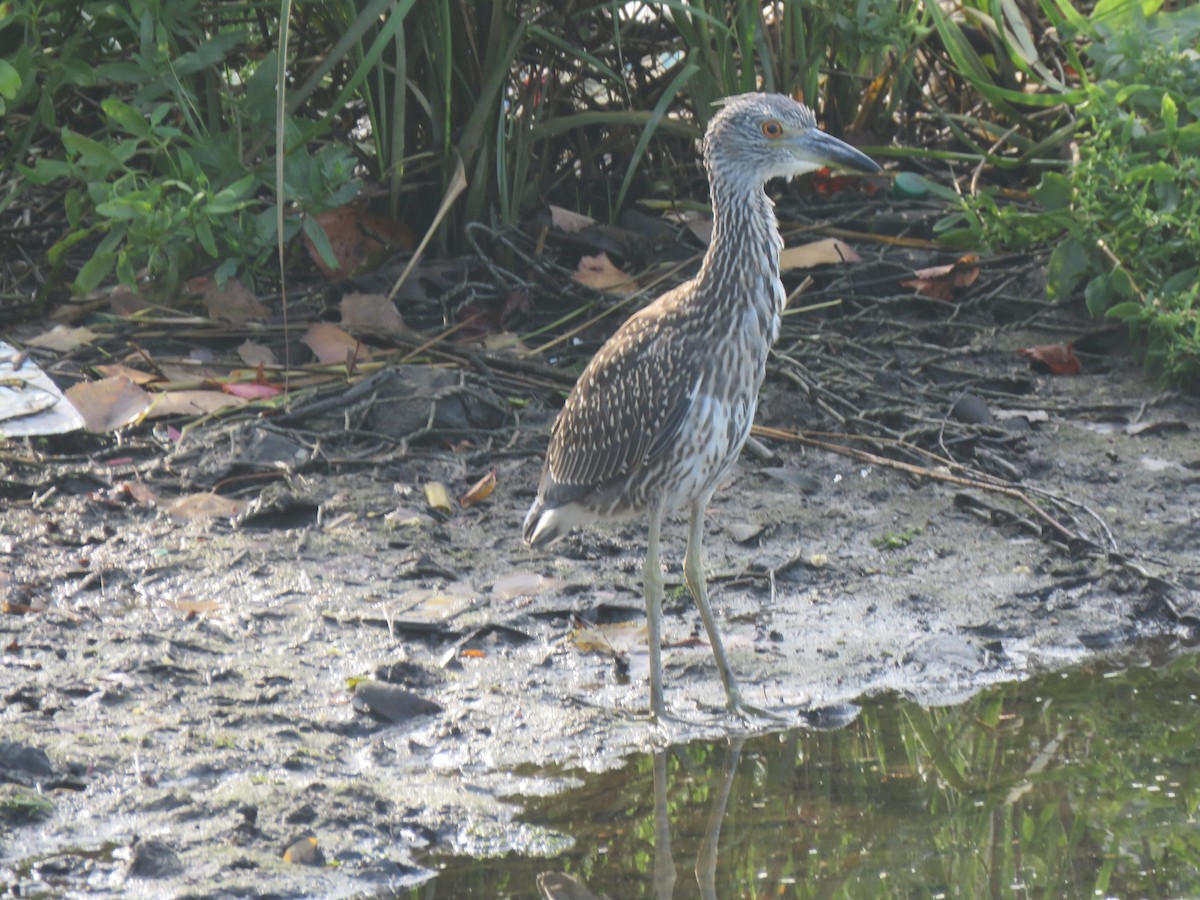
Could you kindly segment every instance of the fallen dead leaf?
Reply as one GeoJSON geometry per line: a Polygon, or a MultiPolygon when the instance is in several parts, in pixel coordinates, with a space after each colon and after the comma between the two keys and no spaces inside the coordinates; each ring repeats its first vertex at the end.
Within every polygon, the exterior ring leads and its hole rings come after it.
{"type": "Polygon", "coordinates": [[[237,349],[238,357],[248,365],[258,366],[263,365],[269,365],[273,366],[278,364],[278,360],[273,351],[264,345],[253,342],[247,338],[237,349]]]}
{"type": "Polygon", "coordinates": [[[371,213],[361,201],[320,213],[315,218],[324,231],[338,265],[333,269],[324,261],[309,237],[305,233],[304,242],[310,256],[327,280],[336,280],[370,268],[399,249],[410,250],[415,246],[412,230],[405,224],[396,220],[371,213]]]}
{"type": "Polygon", "coordinates": [[[585,215],[551,204],[549,207],[551,215],[552,224],[559,229],[568,233],[574,233],[596,224],[595,220],[585,215]]]}
{"type": "Polygon", "coordinates": [[[522,342],[516,333],[507,331],[485,335],[482,342],[485,349],[494,352],[510,352],[525,356],[529,351],[528,346],[522,342]]]}
{"type": "Polygon", "coordinates": [[[118,376],[93,382],[81,382],[64,391],[67,398],[84,419],[86,429],[94,433],[104,433],[115,430],[138,420],[150,407],[152,400],[149,394],[125,376],[118,376]]]}
{"type": "Polygon", "coordinates": [[[154,396],[153,401],[146,414],[147,418],[154,419],[174,415],[186,415],[193,416],[206,415],[227,408],[247,405],[247,400],[221,391],[211,390],[179,390],[162,392],[154,396]]]}
{"type": "Polygon", "coordinates": [[[924,295],[939,300],[950,301],[957,289],[969,287],[978,279],[980,272],[977,254],[966,254],[954,263],[917,270],[913,279],[902,280],[899,285],[911,288],[924,295]]]}
{"type": "Polygon", "coordinates": [[[70,352],[82,346],[92,342],[99,336],[94,332],[85,326],[73,327],[62,325],[56,325],[50,330],[25,341],[26,345],[65,353],[70,352]]]}
{"type": "Polygon", "coordinates": [[[132,288],[124,284],[119,284],[114,287],[109,296],[110,309],[117,316],[130,316],[142,310],[147,308],[148,304],[140,294],[132,288]]]}
{"type": "Polygon", "coordinates": [[[206,518],[231,518],[244,512],[248,506],[248,502],[226,497],[210,492],[204,492],[196,494],[181,496],[160,507],[173,519],[179,521],[206,518]]]}
{"type": "Polygon", "coordinates": [[[328,323],[316,323],[311,326],[302,340],[313,352],[320,363],[330,365],[367,360],[372,352],[362,343],[339,326],[328,323]]]}
{"type": "Polygon", "coordinates": [[[95,366],[95,370],[106,377],[116,377],[123,376],[139,386],[163,380],[161,376],[155,373],[150,373],[121,364],[102,364],[95,366]]]}
{"type": "Polygon", "coordinates": [[[410,330],[404,322],[394,303],[382,294],[347,293],[342,299],[340,307],[343,326],[347,329],[366,331],[373,334],[396,335],[408,333],[410,330]]]}
{"type": "Polygon", "coordinates": [[[1079,375],[1082,371],[1081,363],[1075,355],[1072,342],[1059,345],[1037,345],[1032,347],[1019,349],[1016,352],[1030,361],[1030,366],[1034,371],[1058,375],[1079,375]]]}
{"type": "Polygon", "coordinates": [[[785,248],[780,255],[780,271],[809,268],[820,265],[861,262],[861,258],[850,245],[836,238],[829,238],[794,247],[785,248]]]}
{"type": "Polygon", "coordinates": [[[488,498],[494,490],[497,484],[496,469],[494,465],[490,471],[475,483],[459,500],[460,506],[466,508],[488,498]]]}
{"type": "Polygon", "coordinates": [[[423,488],[427,503],[430,507],[442,513],[449,514],[453,511],[446,486],[440,482],[427,482],[423,488]]]}
{"type": "Polygon", "coordinates": [[[860,193],[874,194],[881,188],[874,179],[860,175],[837,174],[827,167],[818,170],[813,174],[812,183],[814,192],[821,196],[831,196],[849,190],[853,190],[860,193]]]}
{"type": "Polygon", "coordinates": [[[235,382],[222,385],[222,392],[250,401],[270,398],[282,394],[282,388],[274,384],[255,382],[235,382]]]}
{"type": "Polygon", "coordinates": [[[237,278],[229,278],[223,286],[218,285],[215,279],[205,277],[202,292],[203,301],[209,317],[212,321],[240,326],[250,322],[263,322],[270,312],[237,278]]]}
{"type": "Polygon", "coordinates": [[[605,253],[601,253],[595,256],[583,256],[572,278],[578,282],[595,289],[620,296],[627,296],[637,290],[637,284],[631,277],[616,267],[605,253]]]}
{"type": "Polygon", "coordinates": [[[592,652],[612,654],[627,654],[643,647],[647,639],[647,626],[644,620],[635,620],[609,623],[577,629],[570,634],[570,641],[582,652],[592,652]]]}

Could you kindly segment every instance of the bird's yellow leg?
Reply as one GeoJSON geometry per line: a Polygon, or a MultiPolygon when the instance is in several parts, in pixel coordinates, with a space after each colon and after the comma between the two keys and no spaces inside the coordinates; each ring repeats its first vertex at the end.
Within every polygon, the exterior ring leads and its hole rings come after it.
{"type": "Polygon", "coordinates": [[[705,508],[710,497],[705,497],[691,507],[688,540],[683,569],[685,582],[699,609],[726,694],[728,712],[744,718],[750,715],[779,719],[778,715],[745,703],[742,698],[731,667],[728,662],[721,636],[708,600],[703,564],[702,547],[705,508]]]}

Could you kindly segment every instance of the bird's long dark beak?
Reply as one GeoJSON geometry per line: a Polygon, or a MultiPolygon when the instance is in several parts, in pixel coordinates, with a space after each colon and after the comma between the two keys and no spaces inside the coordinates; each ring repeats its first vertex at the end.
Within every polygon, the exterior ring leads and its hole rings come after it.
{"type": "Polygon", "coordinates": [[[818,166],[868,173],[879,173],[882,168],[868,156],[846,143],[814,128],[807,131],[798,140],[794,152],[798,156],[812,162],[818,166]]]}

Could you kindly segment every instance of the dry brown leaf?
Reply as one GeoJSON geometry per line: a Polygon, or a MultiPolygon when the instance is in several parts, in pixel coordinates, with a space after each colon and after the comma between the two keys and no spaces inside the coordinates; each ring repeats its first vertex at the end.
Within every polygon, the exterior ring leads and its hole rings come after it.
{"type": "Polygon", "coordinates": [[[248,365],[255,366],[268,365],[273,366],[278,364],[277,358],[272,350],[264,345],[253,342],[247,338],[237,349],[238,357],[248,365]]]}
{"type": "Polygon", "coordinates": [[[310,256],[327,280],[336,280],[370,268],[399,249],[411,250],[414,244],[413,231],[405,224],[394,219],[373,214],[360,202],[323,212],[314,217],[324,230],[338,265],[332,270],[322,258],[306,233],[303,240],[310,256]]]}
{"type": "Polygon", "coordinates": [[[596,224],[595,220],[585,215],[552,204],[549,206],[552,224],[559,229],[568,233],[574,233],[596,224]]]}
{"type": "Polygon", "coordinates": [[[207,390],[179,390],[162,392],[154,396],[153,401],[146,414],[147,418],[154,419],[174,415],[184,415],[195,416],[206,415],[227,408],[247,405],[248,400],[221,391],[207,390]]]}
{"type": "Polygon", "coordinates": [[[569,635],[572,642],[581,652],[594,652],[612,654],[626,654],[638,651],[645,646],[647,638],[647,627],[644,620],[635,620],[609,623],[575,630],[569,635]]]}
{"type": "Polygon", "coordinates": [[[404,322],[394,303],[382,294],[349,293],[343,297],[340,306],[343,326],[347,329],[364,331],[375,334],[394,335],[405,334],[411,331],[404,322]]]}
{"type": "Polygon", "coordinates": [[[1082,371],[1081,363],[1074,353],[1072,342],[1058,345],[1039,345],[1016,350],[1018,354],[1029,359],[1031,368],[1037,371],[1057,375],[1079,375],[1082,371]]]}
{"type": "Polygon", "coordinates": [[[143,385],[163,380],[161,376],[155,373],[149,373],[121,364],[102,364],[94,367],[98,372],[106,377],[115,377],[124,376],[134,383],[139,385],[143,385]]]}
{"type": "Polygon", "coordinates": [[[328,323],[315,323],[310,328],[302,340],[313,352],[320,363],[329,365],[346,363],[350,361],[363,361],[371,356],[370,350],[363,344],[339,326],[328,323]]]}
{"type": "Polygon", "coordinates": [[[489,472],[475,483],[459,500],[460,506],[465,508],[488,498],[494,490],[497,484],[496,469],[494,465],[489,472]]]}
{"type": "Polygon", "coordinates": [[[978,279],[980,272],[977,254],[966,254],[952,264],[932,267],[916,271],[915,278],[900,281],[900,286],[912,288],[925,296],[949,302],[957,289],[969,287],[978,279]]]}
{"type": "Polygon", "coordinates": [[[130,316],[148,307],[147,302],[137,291],[125,284],[119,284],[114,287],[109,296],[110,309],[116,316],[130,316]]]}
{"type": "Polygon", "coordinates": [[[218,286],[216,279],[206,278],[203,290],[203,301],[209,317],[212,321],[240,326],[250,322],[263,322],[270,312],[237,278],[228,279],[223,286],[218,286]]]}
{"type": "Polygon", "coordinates": [[[72,327],[59,324],[50,330],[25,341],[26,345],[65,353],[70,352],[95,340],[98,335],[87,327],[72,327]]]}
{"type": "Polygon", "coordinates": [[[160,507],[175,521],[205,518],[231,518],[244,512],[248,505],[247,501],[226,497],[210,492],[201,493],[179,497],[160,507]]]}
{"type": "Polygon", "coordinates": [[[780,255],[780,271],[809,268],[820,265],[861,262],[861,258],[851,246],[836,238],[829,238],[794,247],[785,248],[780,255]]]}
{"type": "Polygon", "coordinates": [[[83,382],[75,385],[65,391],[66,397],[82,416],[87,430],[96,433],[103,433],[115,430],[138,420],[151,405],[151,396],[123,375],[94,382],[83,382]]]}
{"type": "Polygon", "coordinates": [[[621,296],[627,296],[637,290],[637,284],[631,277],[617,268],[605,253],[602,252],[595,256],[583,256],[572,279],[595,289],[621,296]]]}

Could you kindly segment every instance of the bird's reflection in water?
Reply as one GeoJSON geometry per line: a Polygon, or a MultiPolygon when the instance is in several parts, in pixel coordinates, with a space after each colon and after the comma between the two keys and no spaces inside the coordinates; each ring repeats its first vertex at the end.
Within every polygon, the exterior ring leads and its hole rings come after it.
{"type": "MultiPolygon", "coordinates": [[[[701,897],[710,900],[717,898],[716,871],[719,854],[719,838],[745,736],[731,736],[727,741],[719,782],[712,793],[713,803],[707,818],[703,837],[695,864],[695,874],[701,897]]],[[[674,894],[677,872],[671,849],[670,824],[667,790],[668,785],[667,762],[669,750],[661,749],[653,752],[652,759],[654,794],[655,843],[653,873],[654,893],[657,900],[671,900],[674,894]]],[[[566,873],[546,872],[537,877],[537,886],[542,900],[609,900],[607,895],[593,893],[582,883],[566,873]]]]}

